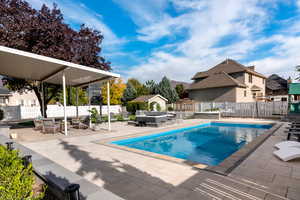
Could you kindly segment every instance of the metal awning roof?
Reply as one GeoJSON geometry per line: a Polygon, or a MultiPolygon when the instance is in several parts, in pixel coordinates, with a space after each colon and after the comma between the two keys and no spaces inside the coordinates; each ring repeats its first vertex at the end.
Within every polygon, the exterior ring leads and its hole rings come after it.
{"type": "Polygon", "coordinates": [[[289,94],[292,95],[300,95],[300,83],[290,83],[289,86],[289,94]]]}
{"type": "Polygon", "coordinates": [[[62,74],[64,70],[66,78],[66,85],[78,87],[87,85],[91,83],[99,82],[111,79],[112,78],[119,78],[121,75],[106,71],[72,63],[49,57],[39,55],[31,53],[2,46],[0,46],[0,74],[11,77],[29,80],[34,80],[41,81],[49,83],[58,84],[62,85],[62,74]]]}

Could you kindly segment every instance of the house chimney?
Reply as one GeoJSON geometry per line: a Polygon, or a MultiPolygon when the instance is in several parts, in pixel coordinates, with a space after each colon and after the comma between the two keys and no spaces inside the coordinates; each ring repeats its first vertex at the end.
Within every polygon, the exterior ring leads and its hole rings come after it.
{"type": "Polygon", "coordinates": [[[293,82],[290,76],[287,80],[287,83],[290,84],[293,82]]]}
{"type": "Polygon", "coordinates": [[[255,71],[255,66],[254,65],[252,66],[251,66],[246,67],[252,71],[255,71]]]}

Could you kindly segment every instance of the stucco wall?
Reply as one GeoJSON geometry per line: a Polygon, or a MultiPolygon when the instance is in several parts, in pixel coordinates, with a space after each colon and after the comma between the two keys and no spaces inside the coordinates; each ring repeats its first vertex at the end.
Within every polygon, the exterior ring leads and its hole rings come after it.
{"type": "Polygon", "coordinates": [[[227,87],[225,88],[215,88],[200,90],[193,90],[189,91],[189,98],[197,101],[206,102],[212,102],[210,101],[219,102],[235,102],[236,100],[236,88],[234,87],[227,87]]]}
{"type": "Polygon", "coordinates": [[[251,91],[251,87],[254,85],[255,85],[261,88],[261,91],[257,91],[257,93],[261,93],[262,96],[265,96],[265,81],[266,83],[265,79],[263,82],[263,78],[256,76],[252,75],[252,83],[249,82],[249,74],[247,73],[245,73],[245,82],[244,82],[248,87],[246,88],[247,92],[247,102],[253,102],[257,99],[253,98],[253,91],[251,91]]]}
{"type": "Polygon", "coordinates": [[[152,98],[148,101],[149,107],[152,102],[157,102],[159,105],[160,103],[161,111],[165,111],[166,109],[166,101],[161,98],[157,96],[152,98]]]}

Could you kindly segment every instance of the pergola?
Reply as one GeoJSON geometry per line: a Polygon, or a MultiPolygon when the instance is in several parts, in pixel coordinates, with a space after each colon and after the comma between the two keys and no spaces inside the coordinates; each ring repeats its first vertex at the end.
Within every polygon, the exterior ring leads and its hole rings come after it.
{"type": "MultiPolygon", "coordinates": [[[[64,132],[67,136],[67,124],[66,101],[66,86],[79,87],[84,87],[89,85],[89,84],[101,82],[107,82],[107,91],[108,121],[108,129],[111,130],[110,117],[110,89],[109,80],[120,77],[120,75],[106,71],[93,68],[68,62],[53,58],[30,53],[23,51],[5,47],[0,45],[0,74],[11,77],[16,78],[35,81],[39,81],[41,84],[46,83],[58,84],[63,86],[64,124],[64,132]]],[[[42,107],[44,111],[44,104],[43,102],[42,107]]],[[[42,99],[43,101],[44,94],[42,99]]]]}

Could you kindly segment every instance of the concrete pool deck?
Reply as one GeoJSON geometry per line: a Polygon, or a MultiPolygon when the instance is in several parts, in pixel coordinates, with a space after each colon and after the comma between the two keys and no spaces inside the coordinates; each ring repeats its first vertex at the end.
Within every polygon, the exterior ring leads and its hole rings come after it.
{"type": "MultiPolygon", "coordinates": [[[[257,200],[262,199],[300,199],[300,160],[289,162],[282,162],[272,155],[274,144],[285,139],[284,126],[277,130],[275,134],[269,138],[227,176],[223,176],[207,171],[199,170],[189,166],[150,157],[131,152],[94,143],[94,141],[106,140],[109,138],[145,132],[150,132],[155,133],[194,125],[206,122],[205,120],[185,120],[181,124],[165,127],[156,128],[127,126],[123,123],[114,123],[112,127],[114,131],[87,135],[78,135],[78,136],[44,140],[38,140],[34,142],[33,137],[30,142],[22,141],[20,143],[83,177],[88,180],[104,188],[125,199],[135,200],[146,199],[166,200],[193,199],[253,199],[257,200]]],[[[226,121],[239,121],[250,122],[250,119],[226,119],[226,121]]]]}

